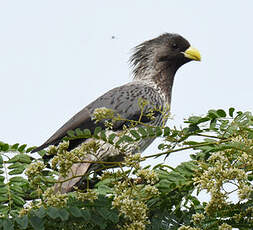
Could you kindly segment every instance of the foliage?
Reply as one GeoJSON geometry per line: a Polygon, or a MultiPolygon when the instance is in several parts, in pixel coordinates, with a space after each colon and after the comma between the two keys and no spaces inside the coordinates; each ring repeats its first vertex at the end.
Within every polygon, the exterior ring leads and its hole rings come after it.
{"type": "Polygon", "coordinates": [[[236,112],[231,107],[227,113],[223,110],[211,110],[204,116],[193,116],[185,121],[185,127],[180,129],[165,127],[136,126],[132,129],[126,128],[124,132],[119,136],[112,132],[108,133],[98,127],[93,134],[88,130],[80,130],[70,131],[64,141],[57,147],[52,147],[47,150],[40,151],[40,155],[30,153],[33,148],[27,148],[26,145],[0,143],[0,229],[124,229],[181,229],[236,229],[253,229],[253,191],[252,187],[253,173],[253,116],[248,112],[236,112]],[[101,142],[109,143],[123,153],[128,146],[138,143],[141,139],[159,137],[163,139],[162,144],[158,145],[159,152],[142,158],[139,154],[127,156],[124,161],[100,161],[96,163],[101,165],[98,172],[95,170],[86,175],[83,181],[84,187],[77,187],[71,192],[67,194],[55,193],[53,187],[59,175],[64,175],[73,163],[82,162],[86,153],[95,152],[101,142]],[[175,168],[169,166],[171,153],[178,154],[185,150],[191,157],[190,161],[182,163],[175,168]],[[78,150],[68,152],[68,141],[81,138],[93,138],[92,142],[85,144],[78,150]],[[160,165],[143,167],[141,163],[147,159],[162,157],[160,165]],[[203,191],[210,195],[210,200],[201,201],[199,194],[203,191]],[[42,157],[51,154],[54,158],[50,161],[45,161],[42,157]]]}

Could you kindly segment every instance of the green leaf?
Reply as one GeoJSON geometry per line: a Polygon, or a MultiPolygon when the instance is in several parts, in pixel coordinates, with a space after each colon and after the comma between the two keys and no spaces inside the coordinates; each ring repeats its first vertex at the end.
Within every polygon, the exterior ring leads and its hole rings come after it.
{"type": "Polygon", "coordinates": [[[67,130],[67,135],[70,137],[75,137],[75,132],[73,130],[69,130],[68,132],[67,130]]]}
{"type": "MultiPolygon", "coordinates": [[[[47,151],[45,150],[42,150],[38,151],[38,154],[42,157],[46,155],[47,155],[47,151]]],[[[68,137],[64,137],[63,140],[68,140],[68,137]]]]}
{"type": "Polygon", "coordinates": [[[200,130],[199,126],[196,124],[190,124],[188,129],[187,133],[195,133],[200,130]]]}
{"type": "Polygon", "coordinates": [[[51,208],[48,208],[47,212],[48,216],[52,218],[53,219],[55,219],[59,217],[58,209],[54,207],[49,207],[51,208]]]}
{"type": "Polygon", "coordinates": [[[20,154],[19,162],[24,163],[30,164],[32,162],[30,156],[29,156],[26,154],[20,154]]]}
{"type": "Polygon", "coordinates": [[[19,162],[15,162],[17,163],[10,164],[8,167],[8,169],[22,168],[25,168],[23,164],[19,162]]]}
{"type": "Polygon", "coordinates": [[[160,180],[165,179],[168,177],[169,173],[167,171],[163,170],[156,170],[156,171],[158,174],[158,176],[160,180]]]}
{"type": "Polygon", "coordinates": [[[75,128],[75,132],[77,136],[79,136],[83,135],[83,132],[79,129],[81,128],[77,128],[76,130],[75,128]]]}
{"type": "Polygon", "coordinates": [[[24,145],[19,146],[18,150],[19,152],[23,152],[27,145],[26,144],[22,144],[24,145]]]}
{"type": "Polygon", "coordinates": [[[20,176],[17,176],[10,178],[10,182],[15,182],[28,183],[28,181],[22,177],[20,176]]]}
{"type": "Polygon", "coordinates": [[[164,179],[163,179],[157,184],[156,185],[156,186],[158,189],[163,191],[164,192],[169,192],[172,188],[171,189],[171,184],[168,180],[164,179]]]}
{"type": "Polygon", "coordinates": [[[162,135],[162,131],[161,127],[157,127],[155,128],[156,132],[156,135],[157,137],[161,135],[162,135]]]}
{"type": "Polygon", "coordinates": [[[221,130],[224,131],[222,130],[226,131],[228,127],[229,123],[229,121],[227,120],[223,120],[225,121],[221,121],[220,130],[221,130]]]}
{"type": "Polygon", "coordinates": [[[191,123],[195,124],[199,122],[198,121],[202,118],[198,116],[191,116],[191,118],[190,116],[186,122],[187,123],[191,123]]]}
{"type": "Polygon", "coordinates": [[[13,175],[22,174],[23,173],[25,168],[24,167],[22,168],[17,168],[13,170],[12,169],[9,173],[9,175],[13,175]]]}
{"type": "Polygon", "coordinates": [[[71,214],[75,217],[81,217],[82,215],[82,213],[80,209],[74,206],[72,207],[70,207],[69,210],[71,214]]]}
{"type": "Polygon", "coordinates": [[[145,137],[144,138],[148,136],[148,134],[144,128],[143,127],[139,127],[138,130],[138,132],[143,136],[141,137],[145,137]]]}
{"type": "Polygon", "coordinates": [[[149,136],[151,137],[155,136],[155,133],[153,128],[149,127],[147,127],[147,131],[149,136]]]}
{"type": "Polygon", "coordinates": [[[102,195],[106,195],[113,192],[111,188],[109,186],[105,185],[101,184],[103,185],[98,186],[98,193],[102,195]]]}
{"type": "Polygon", "coordinates": [[[26,149],[26,153],[30,153],[32,150],[36,148],[36,146],[31,146],[33,147],[30,147],[26,149]]]}
{"type": "Polygon", "coordinates": [[[134,140],[139,140],[140,138],[140,136],[136,130],[132,129],[130,131],[131,135],[136,139],[134,140]]]}
{"type": "Polygon", "coordinates": [[[14,163],[19,161],[20,155],[19,153],[18,155],[16,155],[7,161],[7,163],[14,163]]]}
{"type": "Polygon", "coordinates": [[[189,146],[195,145],[199,145],[200,143],[201,142],[191,141],[186,141],[182,143],[185,145],[191,145],[189,146]]]}
{"type": "Polygon", "coordinates": [[[2,195],[3,194],[7,194],[8,193],[8,189],[7,185],[3,187],[0,187],[0,194],[2,195]]]}
{"type": "Polygon", "coordinates": [[[215,119],[219,117],[219,116],[216,111],[217,110],[210,110],[208,111],[208,115],[211,119],[215,119]]]}
{"type": "Polygon", "coordinates": [[[110,212],[110,216],[107,218],[110,220],[114,223],[118,223],[119,219],[119,215],[115,210],[111,210],[110,212]]]}
{"type": "Polygon", "coordinates": [[[96,182],[95,188],[97,188],[101,185],[109,185],[115,182],[115,179],[110,177],[108,178],[106,178],[102,180],[97,183],[96,182]]]}
{"type": "Polygon", "coordinates": [[[29,219],[32,226],[35,230],[44,230],[44,224],[42,219],[35,215],[31,215],[29,219]]]}
{"type": "Polygon", "coordinates": [[[85,129],[84,128],[83,133],[84,138],[88,138],[91,137],[91,133],[89,129],[85,129]]]}
{"type": "Polygon", "coordinates": [[[38,196],[38,192],[37,191],[33,191],[28,195],[32,198],[35,199],[40,198],[38,196]]]}
{"type": "Polygon", "coordinates": [[[19,145],[19,143],[17,143],[11,146],[12,151],[13,150],[17,150],[19,145]]]}
{"type": "Polygon", "coordinates": [[[58,214],[59,212],[59,217],[60,217],[62,221],[67,221],[69,217],[69,213],[63,208],[61,209],[59,209],[58,214]]]}
{"type": "MultiPolygon", "coordinates": [[[[3,163],[3,158],[1,154],[0,156],[0,165],[4,164],[3,163]]],[[[1,168],[2,168],[2,167],[1,166],[1,168]]]]}
{"type": "Polygon", "coordinates": [[[212,119],[210,123],[209,129],[210,128],[211,130],[215,130],[217,122],[217,120],[216,119],[212,119]]]}
{"type": "Polygon", "coordinates": [[[109,219],[111,214],[111,209],[110,211],[106,208],[100,207],[102,208],[97,209],[98,213],[106,220],[109,219]]]}
{"type": "Polygon", "coordinates": [[[92,212],[92,216],[96,216],[95,220],[93,217],[91,220],[95,225],[99,226],[99,229],[105,229],[106,227],[106,223],[103,218],[99,215],[96,215],[96,213],[95,211],[92,212]]]}
{"type": "Polygon", "coordinates": [[[158,149],[160,150],[164,150],[164,149],[166,145],[162,143],[158,145],[158,149]]]}
{"type": "MultiPolygon", "coordinates": [[[[8,214],[9,212],[9,206],[1,204],[0,207],[0,213],[5,214],[5,213],[8,214]]],[[[1,226],[1,225],[0,224],[0,226],[1,226]]]]}
{"type": "Polygon", "coordinates": [[[190,196],[190,200],[192,201],[195,206],[196,206],[200,205],[200,201],[195,197],[194,196],[190,196]]]}
{"type": "Polygon", "coordinates": [[[203,123],[211,119],[209,118],[211,117],[205,117],[194,116],[190,117],[187,121],[184,122],[186,123],[190,123],[194,125],[199,125],[197,124],[203,123]]]}
{"type": "Polygon", "coordinates": [[[253,139],[253,131],[249,131],[248,134],[248,139],[253,139]]]}
{"type": "Polygon", "coordinates": [[[25,203],[24,199],[21,197],[17,196],[17,195],[12,193],[11,197],[15,204],[18,206],[22,207],[25,203]]]}
{"type": "Polygon", "coordinates": [[[16,217],[15,220],[21,229],[27,229],[28,225],[28,217],[26,216],[22,216],[24,217],[16,217]]]}
{"type": "Polygon", "coordinates": [[[102,131],[102,128],[99,126],[95,128],[94,132],[94,136],[97,138],[99,138],[98,134],[102,131]]]}
{"type": "Polygon", "coordinates": [[[82,214],[82,216],[86,221],[90,221],[91,217],[91,215],[89,211],[90,210],[81,210],[82,214]]]}
{"type": "Polygon", "coordinates": [[[231,107],[230,109],[229,107],[229,116],[232,117],[233,117],[233,112],[234,114],[235,109],[231,107]]]}
{"type": "Polygon", "coordinates": [[[117,134],[113,133],[109,135],[108,142],[111,144],[115,143],[114,142],[114,138],[115,140],[116,135],[117,134]]]}
{"type": "Polygon", "coordinates": [[[5,143],[1,143],[0,146],[0,150],[4,152],[8,151],[9,149],[9,145],[5,143]]]}
{"type": "Polygon", "coordinates": [[[106,134],[105,130],[102,130],[100,133],[100,138],[104,141],[106,142],[107,140],[106,134]]]}
{"type": "Polygon", "coordinates": [[[22,186],[21,188],[19,184],[17,186],[17,183],[15,184],[12,183],[10,187],[10,189],[12,192],[16,192],[20,194],[24,194],[24,190],[23,192],[22,186]]]}
{"type": "Polygon", "coordinates": [[[3,230],[14,230],[14,226],[10,219],[3,219],[3,230]]]}
{"type": "Polygon", "coordinates": [[[164,129],[164,133],[163,136],[165,137],[170,135],[170,128],[169,127],[165,127],[164,129]]]}
{"type": "Polygon", "coordinates": [[[39,209],[34,212],[34,214],[40,218],[44,218],[46,214],[46,209],[44,207],[40,207],[39,209]]]}
{"type": "Polygon", "coordinates": [[[219,116],[220,117],[226,117],[226,112],[224,110],[220,109],[219,108],[216,112],[219,116]]]}
{"type": "Polygon", "coordinates": [[[2,203],[8,201],[9,201],[9,197],[8,197],[7,193],[0,196],[0,202],[2,203]]]}
{"type": "Polygon", "coordinates": [[[203,123],[210,120],[210,118],[206,117],[201,118],[199,119],[197,124],[203,123]]]}
{"type": "Polygon", "coordinates": [[[121,137],[119,141],[123,140],[121,141],[125,142],[133,142],[134,141],[133,138],[132,138],[129,136],[127,135],[125,135],[121,137]]]}
{"type": "Polygon", "coordinates": [[[176,182],[174,183],[179,184],[181,180],[182,181],[186,181],[185,180],[184,176],[181,175],[177,173],[172,172],[167,176],[167,180],[172,182],[176,182]]]}

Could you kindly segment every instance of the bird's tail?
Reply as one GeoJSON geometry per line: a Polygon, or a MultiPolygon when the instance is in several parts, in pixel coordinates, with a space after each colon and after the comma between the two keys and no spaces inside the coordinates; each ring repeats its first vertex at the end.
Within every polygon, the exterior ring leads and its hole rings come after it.
{"type": "Polygon", "coordinates": [[[90,166],[91,163],[76,163],[74,164],[73,164],[68,173],[66,177],[60,176],[58,180],[58,184],[57,182],[54,187],[54,192],[57,193],[57,192],[64,193],[70,192],[75,184],[79,181],[80,181],[83,176],[88,170],[90,166]]]}

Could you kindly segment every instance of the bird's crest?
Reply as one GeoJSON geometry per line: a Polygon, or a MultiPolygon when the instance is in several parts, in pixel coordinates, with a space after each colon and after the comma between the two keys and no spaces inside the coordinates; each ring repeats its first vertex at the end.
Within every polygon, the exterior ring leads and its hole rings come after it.
{"type": "Polygon", "coordinates": [[[146,41],[133,48],[133,55],[130,57],[129,62],[132,68],[132,71],[134,78],[139,78],[150,68],[150,64],[152,63],[154,56],[154,52],[157,47],[166,42],[172,37],[176,35],[174,34],[169,33],[165,33],[156,38],[146,41]]]}

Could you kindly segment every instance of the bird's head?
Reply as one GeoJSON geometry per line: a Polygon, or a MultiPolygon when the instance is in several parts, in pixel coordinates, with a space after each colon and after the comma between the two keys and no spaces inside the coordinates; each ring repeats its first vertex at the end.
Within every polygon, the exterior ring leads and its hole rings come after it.
{"type": "Polygon", "coordinates": [[[166,70],[170,74],[174,75],[180,66],[184,64],[193,60],[200,61],[201,57],[199,51],[191,46],[187,40],[181,36],[177,34],[165,33],[154,39],[146,41],[134,48],[134,53],[130,59],[130,61],[133,66],[134,79],[144,80],[148,77],[152,77],[160,73],[161,71],[166,70]]]}

